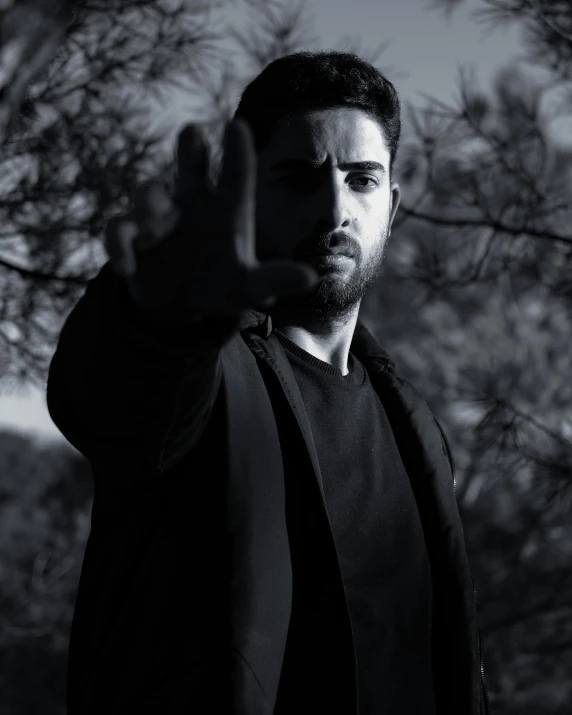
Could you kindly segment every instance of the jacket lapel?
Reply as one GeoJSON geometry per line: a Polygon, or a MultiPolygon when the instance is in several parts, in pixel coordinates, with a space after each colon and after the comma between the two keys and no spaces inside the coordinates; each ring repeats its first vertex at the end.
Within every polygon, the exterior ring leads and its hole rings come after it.
{"type": "Polygon", "coordinates": [[[391,425],[401,457],[409,477],[422,523],[433,575],[434,614],[433,627],[437,636],[433,638],[433,665],[436,701],[440,713],[464,713],[476,715],[480,712],[481,688],[475,608],[472,581],[460,515],[457,506],[448,454],[438,425],[426,401],[413,385],[396,374],[391,362],[362,323],[356,331],[352,348],[368,369],[373,387],[379,395],[391,425]]]}

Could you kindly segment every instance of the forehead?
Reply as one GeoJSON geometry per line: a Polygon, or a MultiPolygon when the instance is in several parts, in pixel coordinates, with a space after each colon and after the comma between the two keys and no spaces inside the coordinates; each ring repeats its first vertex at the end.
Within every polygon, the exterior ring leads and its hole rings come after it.
{"type": "Polygon", "coordinates": [[[321,162],[332,160],[336,163],[371,160],[376,160],[387,166],[389,162],[389,153],[381,127],[371,116],[361,109],[344,107],[297,113],[281,120],[274,129],[270,142],[261,155],[261,160],[272,162],[281,158],[295,158],[312,159],[321,162]]]}

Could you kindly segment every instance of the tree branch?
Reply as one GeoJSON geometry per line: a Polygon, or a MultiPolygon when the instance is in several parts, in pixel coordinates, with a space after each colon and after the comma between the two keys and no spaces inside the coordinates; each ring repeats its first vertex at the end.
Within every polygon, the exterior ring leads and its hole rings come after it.
{"type": "Polygon", "coordinates": [[[429,215],[413,209],[400,205],[399,210],[406,214],[407,217],[413,218],[437,225],[456,227],[491,228],[497,231],[513,235],[520,235],[524,234],[530,237],[558,242],[568,245],[572,245],[572,237],[568,237],[542,230],[541,231],[524,227],[514,227],[494,221],[478,220],[473,219],[449,218],[429,215]]]}
{"type": "Polygon", "coordinates": [[[24,278],[41,281],[62,282],[76,285],[85,286],[87,283],[87,279],[73,276],[58,276],[53,274],[45,273],[32,269],[28,269],[14,264],[0,258],[0,266],[17,273],[24,278]]]}

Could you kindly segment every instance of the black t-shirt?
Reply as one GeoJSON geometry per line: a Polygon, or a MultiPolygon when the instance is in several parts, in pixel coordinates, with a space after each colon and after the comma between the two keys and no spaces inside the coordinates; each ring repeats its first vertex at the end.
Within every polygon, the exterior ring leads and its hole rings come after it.
{"type": "MultiPolygon", "coordinates": [[[[373,388],[363,364],[350,352],[348,363],[349,375],[307,353],[279,332],[275,331],[288,356],[308,413],[321,470],[327,511],[338,553],[348,603],[357,659],[360,715],[435,715],[431,660],[432,583],[430,565],[415,499],[381,400],[373,388]]],[[[299,509],[295,525],[287,510],[288,531],[298,534],[291,541],[294,589],[291,619],[275,714],[344,712],[338,708],[346,694],[352,666],[341,632],[340,599],[334,599],[331,569],[321,568],[316,500],[304,498],[304,484],[299,490],[299,509]]],[[[285,473],[287,495],[293,475],[285,473]]]]}

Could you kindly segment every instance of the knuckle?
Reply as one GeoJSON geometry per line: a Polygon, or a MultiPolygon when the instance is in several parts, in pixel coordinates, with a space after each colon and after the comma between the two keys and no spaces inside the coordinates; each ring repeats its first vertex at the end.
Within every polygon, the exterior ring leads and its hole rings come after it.
{"type": "Polygon", "coordinates": [[[166,188],[159,182],[153,181],[141,185],[137,188],[133,198],[133,211],[138,220],[145,221],[166,214],[173,209],[174,204],[166,188]]]}
{"type": "Polygon", "coordinates": [[[153,182],[149,181],[145,181],[138,185],[135,190],[133,194],[133,202],[134,208],[144,207],[148,203],[148,199],[149,195],[152,190],[153,182]]]}

